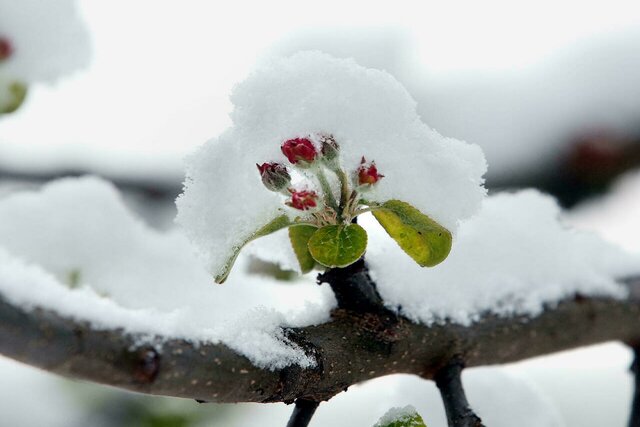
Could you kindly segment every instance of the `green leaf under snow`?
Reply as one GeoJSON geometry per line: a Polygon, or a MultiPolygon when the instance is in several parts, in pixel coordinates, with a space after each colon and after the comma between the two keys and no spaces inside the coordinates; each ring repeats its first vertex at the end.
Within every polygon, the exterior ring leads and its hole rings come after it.
{"type": "Polygon", "coordinates": [[[226,280],[242,248],[252,241],[260,237],[263,237],[293,224],[287,215],[281,215],[260,228],[238,246],[234,248],[232,253],[220,274],[215,277],[215,282],[221,284],[226,280]]]}
{"type": "Polygon", "coordinates": [[[310,225],[294,225],[289,228],[289,237],[295,254],[303,274],[309,272],[314,268],[316,261],[309,252],[308,243],[311,237],[318,229],[317,227],[310,225]]]}
{"type": "Polygon", "coordinates": [[[316,230],[309,240],[308,245],[309,252],[318,263],[328,267],[345,267],[355,262],[364,254],[367,243],[367,235],[364,229],[360,226],[356,224],[349,224],[347,225],[334,225],[326,226],[316,230]]]}
{"type": "Polygon", "coordinates": [[[408,406],[404,408],[393,408],[386,413],[373,427],[427,427],[422,418],[412,406],[408,406]]]}
{"type": "Polygon", "coordinates": [[[398,200],[389,200],[372,212],[374,216],[387,232],[409,256],[415,260],[421,267],[432,267],[445,260],[451,249],[452,237],[449,231],[408,203],[398,200]]]}
{"type": "Polygon", "coordinates": [[[27,86],[21,83],[17,82],[13,82],[9,84],[6,90],[0,91],[0,114],[6,114],[11,113],[18,109],[25,99],[27,92],[27,86]]]}

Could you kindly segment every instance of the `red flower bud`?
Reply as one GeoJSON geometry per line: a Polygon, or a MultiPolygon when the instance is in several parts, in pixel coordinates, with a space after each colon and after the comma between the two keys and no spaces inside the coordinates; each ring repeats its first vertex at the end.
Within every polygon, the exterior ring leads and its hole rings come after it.
{"type": "Polygon", "coordinates": [[[12,55],[13,51],[13,47],[9,40],[0,36],[0,61],[7,59],[12,55]]]}
{"type": "Polygon", "coordinates": [[[357,170],[358,180],[359,185],[372,185],[378,182],[384,175],[378,173],[377,167],[373,161],[367,164],[364,155],[361,160],[361,164],[357,170]]]}
{"type": "Polygon", "coordinates": [[[296,164],[301,161],[303,162],[310,163],[315,160],[317,153],[315,147],[309,139],[305,138],[296,138],[285,141],[282,145],[281,149],[283,153],[292,164],[296,164]]]}
{"type": "Polygon", "coordinates": [[[299,191],[294,190],[290,189],[291,197],[291,201],[286,202],[287,205],[299,210],[306,210],[317,207],[317,202],[318,196],[316,192],[307,190],[299,191]]]}
{"type": "Polygon", "coordinates": [[[290,184],[291,178],[285,166],[277,163],[263,163],[262,165],[256,164],[261,176],[262,181],[266,188],[272,191],[279,191],[285,189],[290,184]]]}
{"type": "Polygon", "coordinates": [[[332,135],[321,135],[321,152],[323,156],[323,160],[329,163],[333,162],[339,155],[339,146],[332,135]]]}

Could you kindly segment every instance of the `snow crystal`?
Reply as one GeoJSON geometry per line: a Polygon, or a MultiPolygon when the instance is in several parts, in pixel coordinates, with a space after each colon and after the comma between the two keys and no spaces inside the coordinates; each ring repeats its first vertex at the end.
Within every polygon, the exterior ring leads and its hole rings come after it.
{"type": "Polygon", "coordinates": [[[232,114],[233,126],[205,145],[189,158],[184,193],[178,200],[178,222],[202,252],[212,272],[219,273],[233,248],[238,245],[258,228],[277,216],[283,204],[281,196],[263,189],[255,164],[268,161],[285,161],[279,147],[285,139],[322,132],[333,134],[341,147],[342,166],[351,171],[356,169],[362,156],[374,161],[385,178],[377,184],[375,193],[367,195],[368,199],[382,201],[395,198],[409,202],[454,232],[459,221],[475,213],[485,193],[482,177],[486,167],[482,151],[476,146],[443,137],[420,121],[415,103],[403,87],[386,72],[361,67],[351,60],[336,59],[318,52],[303,52],[286,59],[275,59],[265,64],[234,89],[231,99],[235,106],[232,114]]]}
{"type": "MultiPolygon", "coordinates": [[[[287,342],[280,326],[300,326],[327,320],[329,309],[336,303],[330,291],[317,286],[310,279],[287,284],[240,274],[230,279],[229,286],[217,286],[200,264],[187,240],[176,232],[162,233],[151,230],[131,215],[123,206],[119,195],[111,185],[96,178],[63,179],[45,186],[41,191],[11,194],[0,200],[0,295],[13,303],[27,308],[46,307],[66,316],[91,321],[96,328],[123,328],[130,333],[155,334],[207,342],[222,342],[251,359],[256,365],[277,368],[293,363],[308,366],[311,362],[300,349],[287,342]]],[[[246,269],[247,259],[239,259],[238,270],[246,269]]]]}
{"type": "Polygon", "coordinates": [[[412,319],[426,323],[439,322],[447,319],[467,325],[485,313],[537,315],[548,304],[553,304],[574,294],[625,297],[625,290],[614,279],[640,273],[640,254],[629,254],[593,234],[570,229],[559,221],[560,209],[553,199],[534,190],[527,190],[512,194],[499,194],[486,198],[479,214],[461,224],[449,258],[434,268],[421,269],[393,242],[372,218],[362,221],[370,236],[367,259],[382,296],[389,307],[396,308],[412,319]]]}
{"type": "Polygon", "coordinates": [[[13,47],[13,54],[0,64],[0,73],[10,78],[26,83],[39,81],[54,82],[64,75],[86,66],[89,61],[90,51],[88,34],[77,9],[77,0],[58,0],[54,1],[40,0],[0,0],[0,36],[7,39],[13,47]]]}

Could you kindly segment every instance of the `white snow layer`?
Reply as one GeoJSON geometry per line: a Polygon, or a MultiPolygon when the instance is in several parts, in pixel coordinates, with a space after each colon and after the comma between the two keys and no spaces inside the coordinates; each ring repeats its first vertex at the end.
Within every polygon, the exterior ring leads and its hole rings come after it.
{"type": "MultiPolygon", "coordinates": [[[[279,367],[292,363],[307,365],[311,362],[300,349],[288,345],[282,333],[280,325],[296,325],[323,322],[334,300],[329,290],[319,287],[311,280],[284,284],[240,274],[237,281],[231,278],[225,287],[215,285],[206,271],[201,268],[187,240],[177,233],[158,233],[146,227],[125,209],[116,191],[110,184],[95,178],[61,180],[45,186],[42,191],[18,193],[0,200],[0,293],[11,302],[30,308],[39,306],[52,309],[63,315],[91,321],[97,328],[122,328],[131,333],[157,334],[203,341],[223,342],[248,357],[259,366],[279,367]],[[75,274],[79,286],[69,285],[75,274]]],[[[246,260],[240,259],[239,270],[246,268],[246,260]]]]}
{"type": "Polygon", "coordinates": [[[503,315],[516,314],[536,315],[547,305],[551,305],[574,294],[625,297],[625,291],[614,279],[640,273],[640,254],[630,254],[591,233],[570,229],[559,220],[560,209],[553,199],[534,190],[527,190],[512,194],[498,194],[486,198],[478,215],[462,223],[454,240],[451,254],[444,262],[433,268],[420,268],[401,250],[371,218],[364,224],[370,237],[366,256],[379,290],[386,303],[414,320],[426,323],[439,322],[447,319],[463,324],[469,324],[486,312],[503,315]]]}
{"type": "Polygon", "coordinates": [[[341,147],[343,167],[350,171],[356,170],[362,156],[375,161],[379,171],[386,177],[377,184],[375,193],[366,196],[372,200],[400,199],[412,204],[455,233],[459,220],[470,217],[476,212],[485,193],[482,176],[487,167],[480,147],[442,136],[421,122],[416,112],[416,103],[403,87],[388,73],[361,67],[351,60],[338,59],[316,52],[303,52],[290,57],[266,63],[235,88],[231,97],[234,107],[232,115],[233,125],[217,138],[208,142],[193,154],[188,161],[184,194],[178,199],[178,222],[201,251],[212,272],[219,273],[232,250],[257,229],[278,215],[283,205],[282,197],[265,189],[262,185],[255,164],[268,161],[287,162],[280,150],[281,143],[290,138],[322,132],[333,134],[341,147]]]}
{"type": "Polygon", "coordinates": [[[63,76],[88,65],[90,54],[89,36],[78,10],[76,0],[58,0],[54,1],[44,0],[0,0],[0,37],[8,39],[13,48],[13,54],[0,64],[0,75],[26,83],[40,81],[53,83],[63,76]]]}

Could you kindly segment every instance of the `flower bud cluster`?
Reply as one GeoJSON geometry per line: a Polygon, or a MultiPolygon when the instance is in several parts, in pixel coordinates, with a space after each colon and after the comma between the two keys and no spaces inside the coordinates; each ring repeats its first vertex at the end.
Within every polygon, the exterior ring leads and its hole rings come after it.
{"type": "Polygon", "coordinates": [[[319,150],[310,137],[298,137],[284,141],[281,146],[281,151],[292,166],[315,174],[322,189],[323,197],[319,197],[319,193],[311,189],[297,189],[291,188],[291,175],[286,165],[275,162],[256,164],[263,184],[270,191],[283,193],[290,197],[285,203],[289,207],[302,211],[307,211],[325,218],[332,218],[332,221],[346,221],[353,217],[358,209],[358,192],[369,188],[378,182],[385,176],[380,174],[374,162],[369,162],[363,157],[357,169],[353,171],[353,188],[349,187],[348,176],[340,167],[340,147],[333,136],[329,134],[318,134],[314,139],[319,145],[319,150]],[[340,203],[337,202],[323,170],[325,168],[334,173],[340,182],[341,186],[341,192],[340,203]]]}

